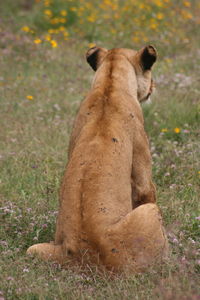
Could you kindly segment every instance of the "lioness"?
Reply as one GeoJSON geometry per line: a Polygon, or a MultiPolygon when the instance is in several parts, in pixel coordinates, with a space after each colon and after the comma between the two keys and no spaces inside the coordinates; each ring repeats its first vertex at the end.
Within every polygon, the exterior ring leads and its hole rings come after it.
{"type": "Polygon", "coordinates": [[[166,255],[168,249],[168,245],[159,210],[156,204],[155,188],[152,182],[151,165],[151,158],[148,140],[144,128],[143,116],[140,103],[148,98],[151,93],[151,68],[156,60],[157,54],[153,46],[147,46],[138,51],[120,48],[109,50],[102,48],[94,47],[88,50],[86,58],[91,67],[96,71],[91,90],[86,98],[81,104],[72,133],[69,148],[69,159],[61,188],[59,212],[56,227],[55,242],[37,244],[30,247],[28,253],[34,253],[43,259],[56,261],[62,264],[71,260],[89,258],[94,262],[102,264],[111,269],[118,270],[128,268],[134,271],[139,271],[150,264],[166,255]]]}

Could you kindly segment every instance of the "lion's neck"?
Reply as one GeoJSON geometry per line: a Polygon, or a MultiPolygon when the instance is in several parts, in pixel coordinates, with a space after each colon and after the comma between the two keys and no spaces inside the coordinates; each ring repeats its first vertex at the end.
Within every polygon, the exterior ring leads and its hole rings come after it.
{"type": "Polygon", "coordinates": [[[133,99],[137,100],[137,83],[136,76],[134,70],[134,69],[128,61],[122,56],[121,56],[119,60],[119,56],[117,57],[113,57],[113,60],[106,61],[100,66],[95,75],[92,86],[93,89],[100,89],[102,94],[109,94],[113,92],[113,91],[123,93],[129,94],[133,99]]]}

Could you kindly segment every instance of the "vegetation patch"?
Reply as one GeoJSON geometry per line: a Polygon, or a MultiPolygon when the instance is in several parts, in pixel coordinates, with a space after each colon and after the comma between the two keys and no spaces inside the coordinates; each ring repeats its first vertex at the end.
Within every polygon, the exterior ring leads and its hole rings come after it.
{"type": "Polygon", "coordinates": [[[104,1],[100,2],[90,1],[9,1],[0,2],[0,158],[1,170],[0,187],[1,214],[0,239],[0,299],[7,299],[164,299],[168,300],[199,299],[200,248],[199,244],[200,230],[199,188],[200,174],[199,128],[200,98],[199,84],[200,64],[200,52],[197,46],[199,42],[199,1],[142,1],[104,1]],[[169,260],[164,265],[154,267],[146,273],[134,275],[115,275],[98,270],[95,266],[85,267],[78,266],[62,269],[57,265],[43,262],[26,256],[26,249],[34,243],[53,240],[58,206],[58,192],[67,159],[68,142],[75,115],[82,100],[89,89],[93,74],[86,62],[84,56],[90,42],[107,47],[130,47],[137,49],[147,43],[154,43],[160,54],[160,58],[154,70],[156,89],[150,104],[143,104],[145,127],[149,137],[152,155],[154,180],[157,186],[157,197],[162,213],[170,244],[171,252],[169,260]]]}

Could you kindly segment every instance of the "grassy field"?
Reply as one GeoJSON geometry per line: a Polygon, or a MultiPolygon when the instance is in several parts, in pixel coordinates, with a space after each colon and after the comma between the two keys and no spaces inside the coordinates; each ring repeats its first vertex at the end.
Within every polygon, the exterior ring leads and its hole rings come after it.
{"type": "MultiPolygon", "coordinates": [[[[200,105],[200,52],[197,35],[191,36],[190,45],[180,50],[171,42],[175,50],[168,52],[161,42],[155,43],[161,56],[154,69],[154,77],[157,88],[150,104],[143,104],[146,130],[150,140],[153,163],[153,174],[157,189],[158,202],[162,210],[171,250],[170,260],[161,266],[157,266],[145,273],[131,276],[102,273],[94,267],[85,267],[75,266],[69,269],[61,269],[58,265],[45,263],[25,255],[26,249],[34,243],[53,240],[58,204],[58,192],[67,159],[68,142],[74,118],[80,103],[89,89],[93,74],[84,57],[89,42],[83,39],[58,40],[58,47],[52,47],[44,43],[35,43],[31,36],[22,34],[20,27],[24,25],[23,18],[31,22],[30,12],[21,10],[15,19],[15,6],[9,7],[0,3],[0,160],[1,165],[0,194],[1,209],[0,244],[1,253],[0,262],[0,299],[25,299],[29,300],[74,299],[136,299],[197,300],[200,296],[199,280],[200,266],[200,247],[199,243],[200,231],[199,183],[200,179],[199,151],[200,105]]],[[[122,47],[130,46],[130,41],[124,40],[117,46],[122,47]]],[[[100,44],[106,48],[107,44],[100,40],[100,44]]]]}

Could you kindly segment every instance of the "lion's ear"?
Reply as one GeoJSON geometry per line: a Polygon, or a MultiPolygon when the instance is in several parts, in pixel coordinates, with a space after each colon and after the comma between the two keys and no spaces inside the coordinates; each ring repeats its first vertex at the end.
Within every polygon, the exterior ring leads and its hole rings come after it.
{"type": "Polygon", "coordinates": [[[107,49],[103,48],[95,47],[91,47],[86,53],[86,59],[87,61],[94,71],[96,71],[101,63],[103,58],[104,58],[107,52],[107,49]]]}
{"type": "Polygon", "coordinates": [[[141,50],[141,55],[140,57],[141,63],[143,70],[150,70],[153,65],[155,62],[157,58],[157,52],[155,48],[151,45],[147,46],[141,50]]]}

